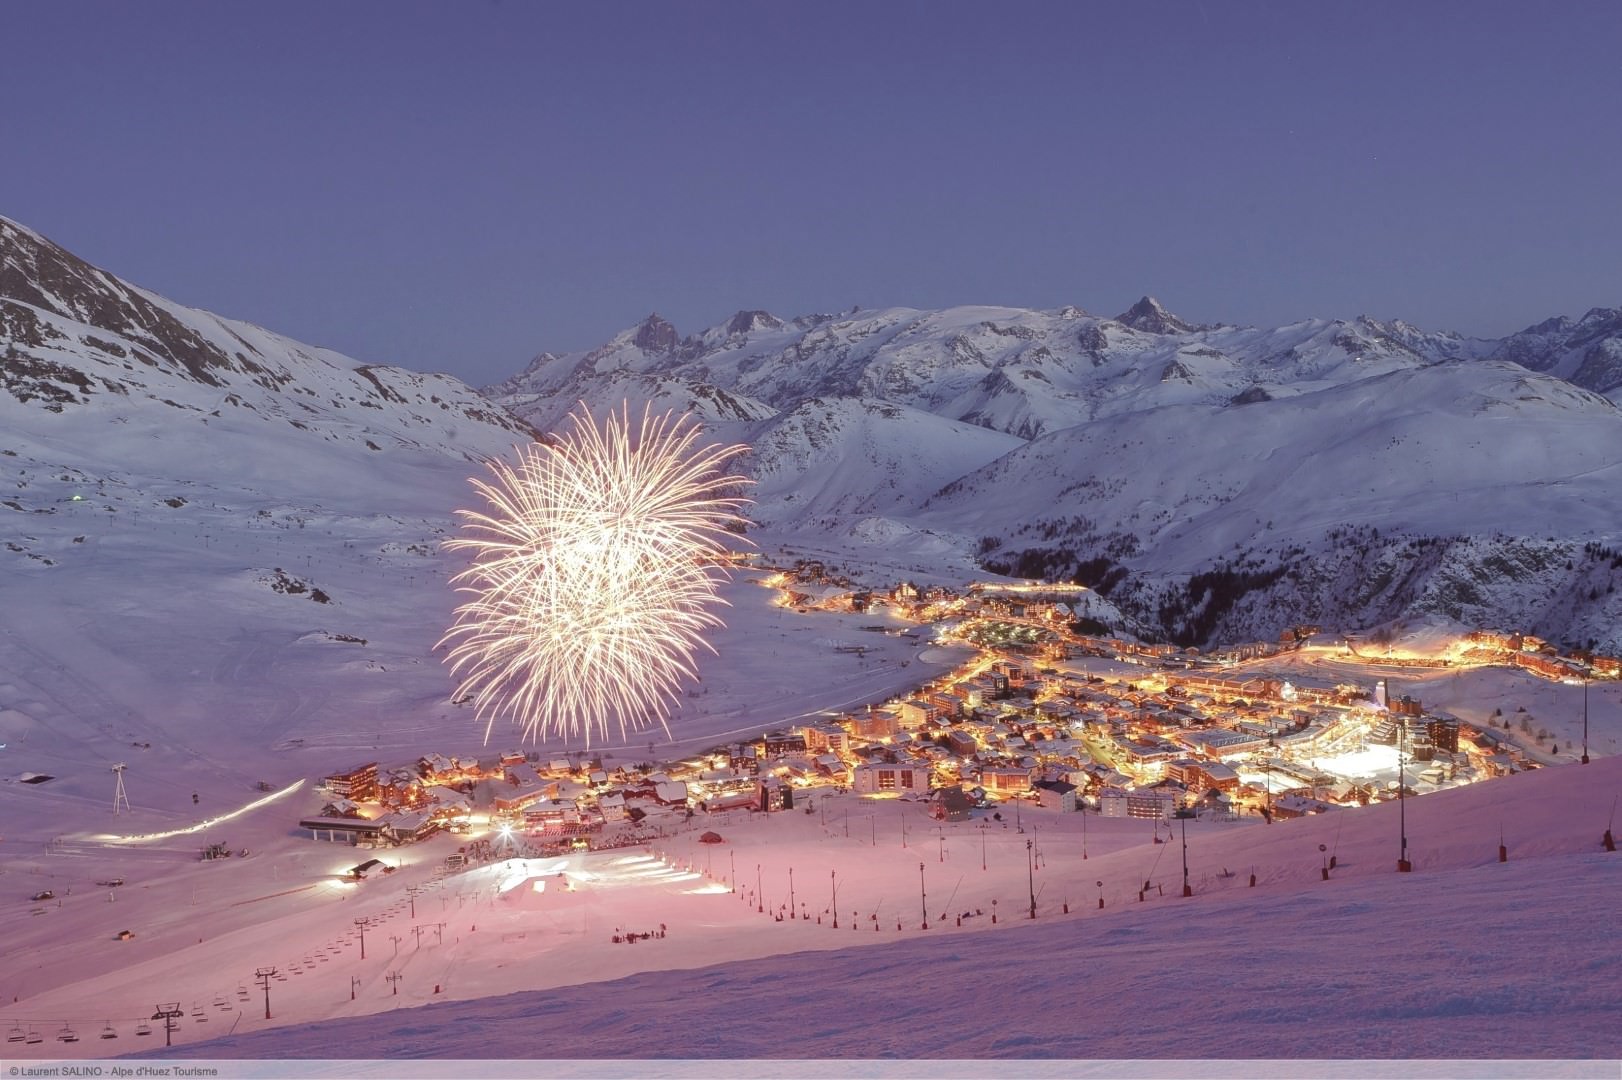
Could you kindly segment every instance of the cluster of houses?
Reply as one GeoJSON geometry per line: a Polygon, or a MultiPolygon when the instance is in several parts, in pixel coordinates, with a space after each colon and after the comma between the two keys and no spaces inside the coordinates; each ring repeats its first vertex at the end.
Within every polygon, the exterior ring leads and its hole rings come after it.
{"type": "Polygon", "coordinates": [[[1622,677],[1622,658],[1598,653],[1580,652],[1563,656],[1554,645],[1533,635],[1517,634],[1491,630],[1477,630],[1466,635],[1465,659],[1477,663],[1493,663],[1514,665],[1551,679],[1586,678],[1614,679],[1622,677]]]}
{"type": "Polygon", "coordinates": [[[322,778],[321,786],[327,798],[318,814],[302,819],[299,824],[313,839],[370,846],[401,844],[425,839],[440,831],[467,832],[474,824],[506,826],[513,832],[562,840],[592,836],[619,822],[634,824],[687,813],[689,794],[686,783],[651,769],[603,771],[599,761],[578,755],[544,761],[516,750],[481,759],[429,754],[412,764],[383,770],[375,761],[322,778]]]}
{"type": "MultiPolygon", "coordinates": [[[[898,700],[768,733],[683,760],[605,770],[601,761],[580,754],[548,759],[513,751],[478,760],[433,754],[387,770],[373,762],[324,778],[327,803],[299,826],[316,839],[367,845],[397,844],[489,823],[546,843],[593,844],[704,812],[789,810],[811,788],[929,802],[935,816],[958,821],[976,808],[1020,798],[1060,811],[1087,809],[1111,817],[1166,818],[1191,805],[1223,815],[1247,809],[1288,817],[1391,796],[1392,792],[1320,772],[1314,762],[1371,743],[1401,744],[1422,778],[1436,783],[1512,771],[1520,764],[1507,741],[1447,716],[1431,716],[1412,699],[1387,700],[1385,690],[1306,676],[1231,669],[1223,661],[1256,661],[1303,645],[1319,628],[1291,627],[1277,641],[1241,644],[1201,658],[1188,649],[1075,634],[1071,605],[1080,586],[972,586],[964,592],[903,582],[887,592],[862,589],[808,561],[770,578],[792,606],[867,612],[883,605],[914,621],[958,620],[961,626],[1005,620],[1042,630],[1037,644],[982,649],[976,660],[898,700]],[[1112,682],[1054,671],[1046,661],[1078,650],[1144,666],[1141,678],[1112,682]]],[[[1616,677],[1620,665],[1611,658],[1583,657],[1581,667],[1532,637],[1482,632],[1469,636],[1470,656],[1483,662],[1515,663],[1549,677],[1616,677]]]]}

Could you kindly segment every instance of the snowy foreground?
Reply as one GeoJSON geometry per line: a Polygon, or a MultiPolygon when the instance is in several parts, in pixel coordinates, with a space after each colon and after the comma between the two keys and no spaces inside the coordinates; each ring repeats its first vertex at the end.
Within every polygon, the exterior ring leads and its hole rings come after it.
{"type": "MultiPolygon", "coordinates": [[[[339,887],[329,875],[354,853],[307,842],[298,854],[305,878],[283,871],[237,898],[223,876],[168,916],[201,937],[103,975],[96,968],[136,942],[115,944],[102,932],[128,901],[74,896],[48,919],[73,911],[94,946],[75,959],[79,979],[9,1005],[3,1025],[41,1032],[44,1043],[7,1045],[29,1057],[130,1053],[209,1058],[1622,1058],[1622,951],[1615,916],[1622,858],[1600,846],[1622,786],[1622,758],[1604,758],[1374,807],[1276,824],[1188,822],[1188,879],[1195,895],[1182,899],[1182,845],[1148,822],[1032,812],[936,827],[916,804],[836,796],[807,812],[707,820],[652,847],[547,860],[512,859],[445,876],[430,845],[402,853],[413,862],[391,876],[339,887]],[[186,1014],[166,1055],[158,1032],[137,1040],[133,1024],[157,1002],[179,1000],[186,1014]],[[1414,874],[1395,874],[1400,810],[1405,809],[1414,874]],[[253,970],[275,965],[268,1023],[253,970]],[[353,920],[368,916],[364,962],[353,920]],[[793,870],[794,902],[808,918],[786,919],[793,870]],[[723,844],[700,844],[703,829],[719,831],[723,844]],[[81,1042],[55,1039],[70,1024],[81,1042]],[[829,908],[837,882],[840,926],[829,908]]],[[[198,881],[253,865],[257,855],[229,867],[197,866],[198,881]]]]}

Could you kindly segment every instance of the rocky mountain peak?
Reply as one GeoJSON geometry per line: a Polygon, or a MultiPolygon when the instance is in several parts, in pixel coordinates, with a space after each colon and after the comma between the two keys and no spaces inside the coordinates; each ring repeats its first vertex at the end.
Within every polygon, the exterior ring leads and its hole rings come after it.
{"type": "Polygon", "coordinates": [[[0,218],[0,305],[7,301],[26,306],[12,309],[6,323],[7,332],[21,335],[23,323],[37,324],[39,317],[25,309],[32,308],[121,336],[139,347],[138,358],[149,353],[184,373],[187,378],[212,386],[222,385],[220,371],[242,370],[257,374],[263,370],[240,352],[235,359],[180,320],[160,299],[131,287],[114,276],[90,264],[33,231],[0,218]]]}
{"type": "Polygon", "coordinates": [[[632,342],[645,352],[667,354],[672,353],[678,345],[679,337],[674,326],[656,312],[650,314],[638,327],[632,342]]]}
{"type": "Polygon", "coordinates": [[[784,322],[765,310],[740,310],[727,322],[726,329],[728,335],[745,335],[756,330],[777,329],[783,327],[784,322]]]}
{"type": "Polygon", "coordinates": [[[1196,328],[1164,308],[1158,300],[1150,296],[1144,296],[1126,312],[1116,317],[1115,321],[1142,332],[1161,335],[1192,332],[1196,328]]]}

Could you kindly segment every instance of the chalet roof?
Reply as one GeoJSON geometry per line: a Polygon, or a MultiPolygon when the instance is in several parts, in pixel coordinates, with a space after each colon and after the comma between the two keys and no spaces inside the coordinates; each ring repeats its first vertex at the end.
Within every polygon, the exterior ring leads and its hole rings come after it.
{"type": "Polygon", "coordinates": [[[423,824],[429,820],[431,815],[431,811],[413,811],[411,812],[402,812],[391,815],[384,820],[402,834],[407,833],[415,833],[423,824]]]}
{"type": "Polygon", "coordinates": [[[361,818],[351,818],[318,816],[301,819],[299,828],[313,828],[364,833],[380,833],[393,830],[393,826],[386,820],[372,820],[361,818]]]}

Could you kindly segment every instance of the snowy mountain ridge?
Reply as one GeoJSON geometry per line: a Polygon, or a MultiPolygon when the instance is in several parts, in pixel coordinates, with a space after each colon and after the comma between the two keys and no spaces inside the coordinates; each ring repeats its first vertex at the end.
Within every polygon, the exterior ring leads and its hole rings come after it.
{"type": "Polygon", "coordinates": [[[1525,627],[1562,640],[1622,645],[1607,556],[1619,538],[1604,509],[1622,418],[1610,397],[1622,386],[1622,310],[1595,309],[1578,320],[1556,318],[1499,341],[1426,331],[1402,321],[1310,319],[1275,328],[1191,324],[1148,296],[1111,320],[1072,306],[1050,311],[978,306],[930,312],[901,308],[787,319],[751,310],[686,338],[657,313],[591,351],[539,355],[525,371],[484,392],[544,428],[576,399],[604,406],[624,397],[693,410],[722,437],[751,443],[761,524],[824,536],[874,563],[901,562],[947,547],[995,572],[1068,578],[1109,590],[1131,617],[1124,630],[1191,643],[1274,634],[1290,621],[1362,626],[1432,609],[1453,618],[1525,627]],[[1342,571],[1366,558],[1399,566],[1419,543],[1440,553],[1384,587],[1351,588],[1342,571]],[[1536,582],[1521,562],[1503,555],[1538,547],[1536,582]],[[1204,588],[1215,574],[1249,600],[1204,588]]]}
{"type": "MultiPolygon", "coordinates": [[[[656,314],[587,352],[539,355],[524,372],[478,394],[450,377],[364,364],[238,321],[181,306],[93,267],[23,226],[0,219],[0,408],[13,468],[92,484],[114,478],[165,499],[180,496],[176,481],[247,490],[251,505],[339,505],[364,490],[413,518],[413,469],[482,459],[558,425],[577,402],[691,411],[719,438],[748,443],[762,536],[848,556],[881,580],[895,572],[1065,577],[1095,587],[1125,614],[1117,630],[1189,644],[1267,636],[1296,621],[1357,628],[1420,612],[1523,629],[1569,643],[1622,647],[1612,554],[1622,542],[1606,508],[1621,444],[1613,367],[1622,346],[1622,310],[1551,319],[1498,342],[1426,331],[1400,321],[1311,319],[1276,328],[1191,324],[1148,296],[1112,319],[1072,306],[1046,311],[1001,307],[859,311],[786,318],[750,309],[688,337],[656,314]]],[[[42,539],[12,541],[32,565],[53,557],[42,539]]]]}
{"type": "Polygon", "coordinates": [[[452,377],[360,363],[329,350],[308,346],[247,323],[181,306],[94,267],[26,228],[0,217],[0,391],[0,401],[17,421],[37,409],[56,414],[159,418],[199,437],[211,420],[251,418],[376,451],[390,445],[476,459],[533,436],[529,429],[452,377]]]}

